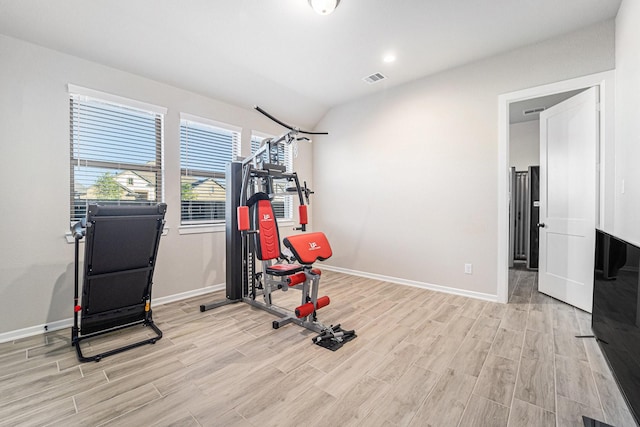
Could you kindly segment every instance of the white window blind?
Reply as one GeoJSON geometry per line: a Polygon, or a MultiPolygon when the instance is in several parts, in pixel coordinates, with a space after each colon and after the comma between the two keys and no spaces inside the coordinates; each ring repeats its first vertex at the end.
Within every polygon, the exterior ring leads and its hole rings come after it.
{"type": "Polygon", "coordinates": [[[191,120],[182,119],[180,129],[181,150],[180,154],[181,172],[181,221],[182,225],[195,224],[204,224],[224,222],[225,218],[225,210],[226,190],[225,173],[226,165],[233,160],[235,154],[238,150],[240,138],[240,130],[230,125],[227,127],[223,124],[216,126],[191,120]]]}
{"type": "Polygon", "coordinates": [[[70,220],[74,222],[86,216],[87,206],[92,203],[109,204],[149,204],[161,202],[163,197],[162,184],[162,151],[163,115],[157,112],[147,111],[82,95],[70,94],[70,170],[71,174],[70,189],[70,220]]]}
{"type": "MultiPolygon", "coordinates": [[[[276,218],[286,220],[292,220],[293,216],[293,195],[287,195],[285,196],[277,196],[272,200],[272,204],[276,218]]],[[[283,142],[279,142],[277,151],[279,164],[286,166],[286,172],[293,172],[293,163],[292,146],[283,142]]],[[[261,143],[266,138],[252,133],[251,142],[251,154],[255,153],[261,145],[261,143]]],[[[288,184],[286,180],[274,180],[275,193],[284,193],[288,184]]]]}

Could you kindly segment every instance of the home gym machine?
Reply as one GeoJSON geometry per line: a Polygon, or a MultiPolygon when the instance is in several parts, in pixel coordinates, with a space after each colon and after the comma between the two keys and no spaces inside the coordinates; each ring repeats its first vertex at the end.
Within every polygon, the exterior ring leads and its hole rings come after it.
{"type": "Polygon", "coordinates": [[[74,321],[72,331],[71,344],[75,346],[78,358],[81,362],[98,361],[105,357],[147,344],[153,344],[162,337],[162,331],[154,324],[150,307],[152,281],[161,233],[163,229],[166,204],[154,205],[89,205],[86,218],[73,225],[71,229],[75,240],[75,266],[74,321]],[[149,326],[155,332],[152,337],[92,356],[83,355],[80,345],[81,341],[137,325],[149,326]],[[79,299],[79,242],[85,238],[82,296],[81,303],[79,299]]]}
{"type": "Polygon", "coordinates": [[[296,172],[287,172],[280,154],[281,146],[308,139],[297,134],[323,134],[327,133],[302,131],[277,120],[258,107],[254,107],[260,112],[289,130],[278,137],[264,140],[256,152],[240,162],[232,162],[226,167],[226,300],[200,306],[201,312],[228,304],[242,301],[273,314],[280,319],[272,321],[272,327],[276,329],[289,323],[294,323],[317,333],[313,340],[315,344],[335,351],[345,343],[356,337],[355,331],[343,330],[340,325],[325,326],[317,320],[317,311],[330,304],[329,296],[318,296],[321,271],[312,265],[317,261],[324,261],[333,255],[327,237],[321,232],[305,232],[308,220],[307,207],[311,191],[305,183],[301,186],[296,172]],[[299,227],[295,229],[304,232],[283,239],[285,250],[281,248],[278,226],[272,204],[275,196],[296,195],[299,203],[299,227]],[[286,293],[290,288],[300,290],[302,295],[300,305],[291,311],[273,304],[273,293],[281,291],[286,293]],[[259,263],[262,269],[257,269],[259,263]]]}

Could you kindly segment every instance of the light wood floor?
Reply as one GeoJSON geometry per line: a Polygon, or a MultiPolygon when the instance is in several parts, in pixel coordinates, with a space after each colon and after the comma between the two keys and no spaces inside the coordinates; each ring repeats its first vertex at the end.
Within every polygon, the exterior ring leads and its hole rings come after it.
{"type": "MultiPolygon", "coordinates": [[[[351,425],[374,426],[581,426],[582,413],[619,427],[634,425],[596,343],[590,339],[576,339],[574,335],[590,333],[590,315],[535,292],[535,272],[511,271],[512,293],[508,306],[324,271],[320,293],[330,295],[333,303],[319,312],[321,322],[357,329],[358,337],[335,353],[311,344],[312,333],[292,324],[273,331],[271,315],[245,304],[236,304],[201,313],[198,305],[223,297],[222,293],[155,307],[154,318],[165,335],[159,342],[92,363],[78,364],[68,329],[0,345],[0,426],[34,425],[89,426],[107,425],[124,426],[176,425],[193,426],[336,426],[351,425]]],[[[149,328],[138,327],[85,344],[87,355],[136,339],[149,328]]],[[[291,290],[282,296],[298,298],[299,293],[291,290]]]]}

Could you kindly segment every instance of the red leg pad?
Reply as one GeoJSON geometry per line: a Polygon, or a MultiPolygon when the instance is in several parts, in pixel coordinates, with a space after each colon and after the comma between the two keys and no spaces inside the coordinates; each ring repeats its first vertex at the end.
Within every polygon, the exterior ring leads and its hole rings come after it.
{"type": "Polygon", "coordinates": [[[310,302],[295,308],[295,313],[298,318],[302,318],[307,316],[313,313],[314,309],[314,305],[310,302]]]}
{"type": "Polygon", "coordinates": [[[330,299],[328,296],[324,296],[319,298],[318,298],[316,302],[316,309],[319,309],[326,306],[330,304],[330,299]]]}
{"type": "Polygon", "coordinates": [[[306,276],[304,272],[299,272],[299,273],[292,275],[288,277],[288,285],[290,286],[294,286],[300,283],[302,283],[306,280],[306,276]]]}

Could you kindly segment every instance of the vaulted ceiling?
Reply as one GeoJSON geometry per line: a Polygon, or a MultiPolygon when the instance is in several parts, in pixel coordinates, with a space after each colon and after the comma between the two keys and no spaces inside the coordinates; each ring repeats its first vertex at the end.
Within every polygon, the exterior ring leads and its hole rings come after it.
{"type": "Polygon", "coordinates": [[[333,14],[322,16],[315,14],[305,0],[0,0],[0,33],[140,75],[248,108],[258,104],[286,121],[302,126],[312,126],[333,106],[428,75],[519,47],[547,39],[615,17],[621,0],[343,0],[333,14]],[[362,78],[378,71],[388,78],[374,84],[365,83],[362,78]],[[395,54],[396,62],[382,62],[385,54],[395,54]]]}

